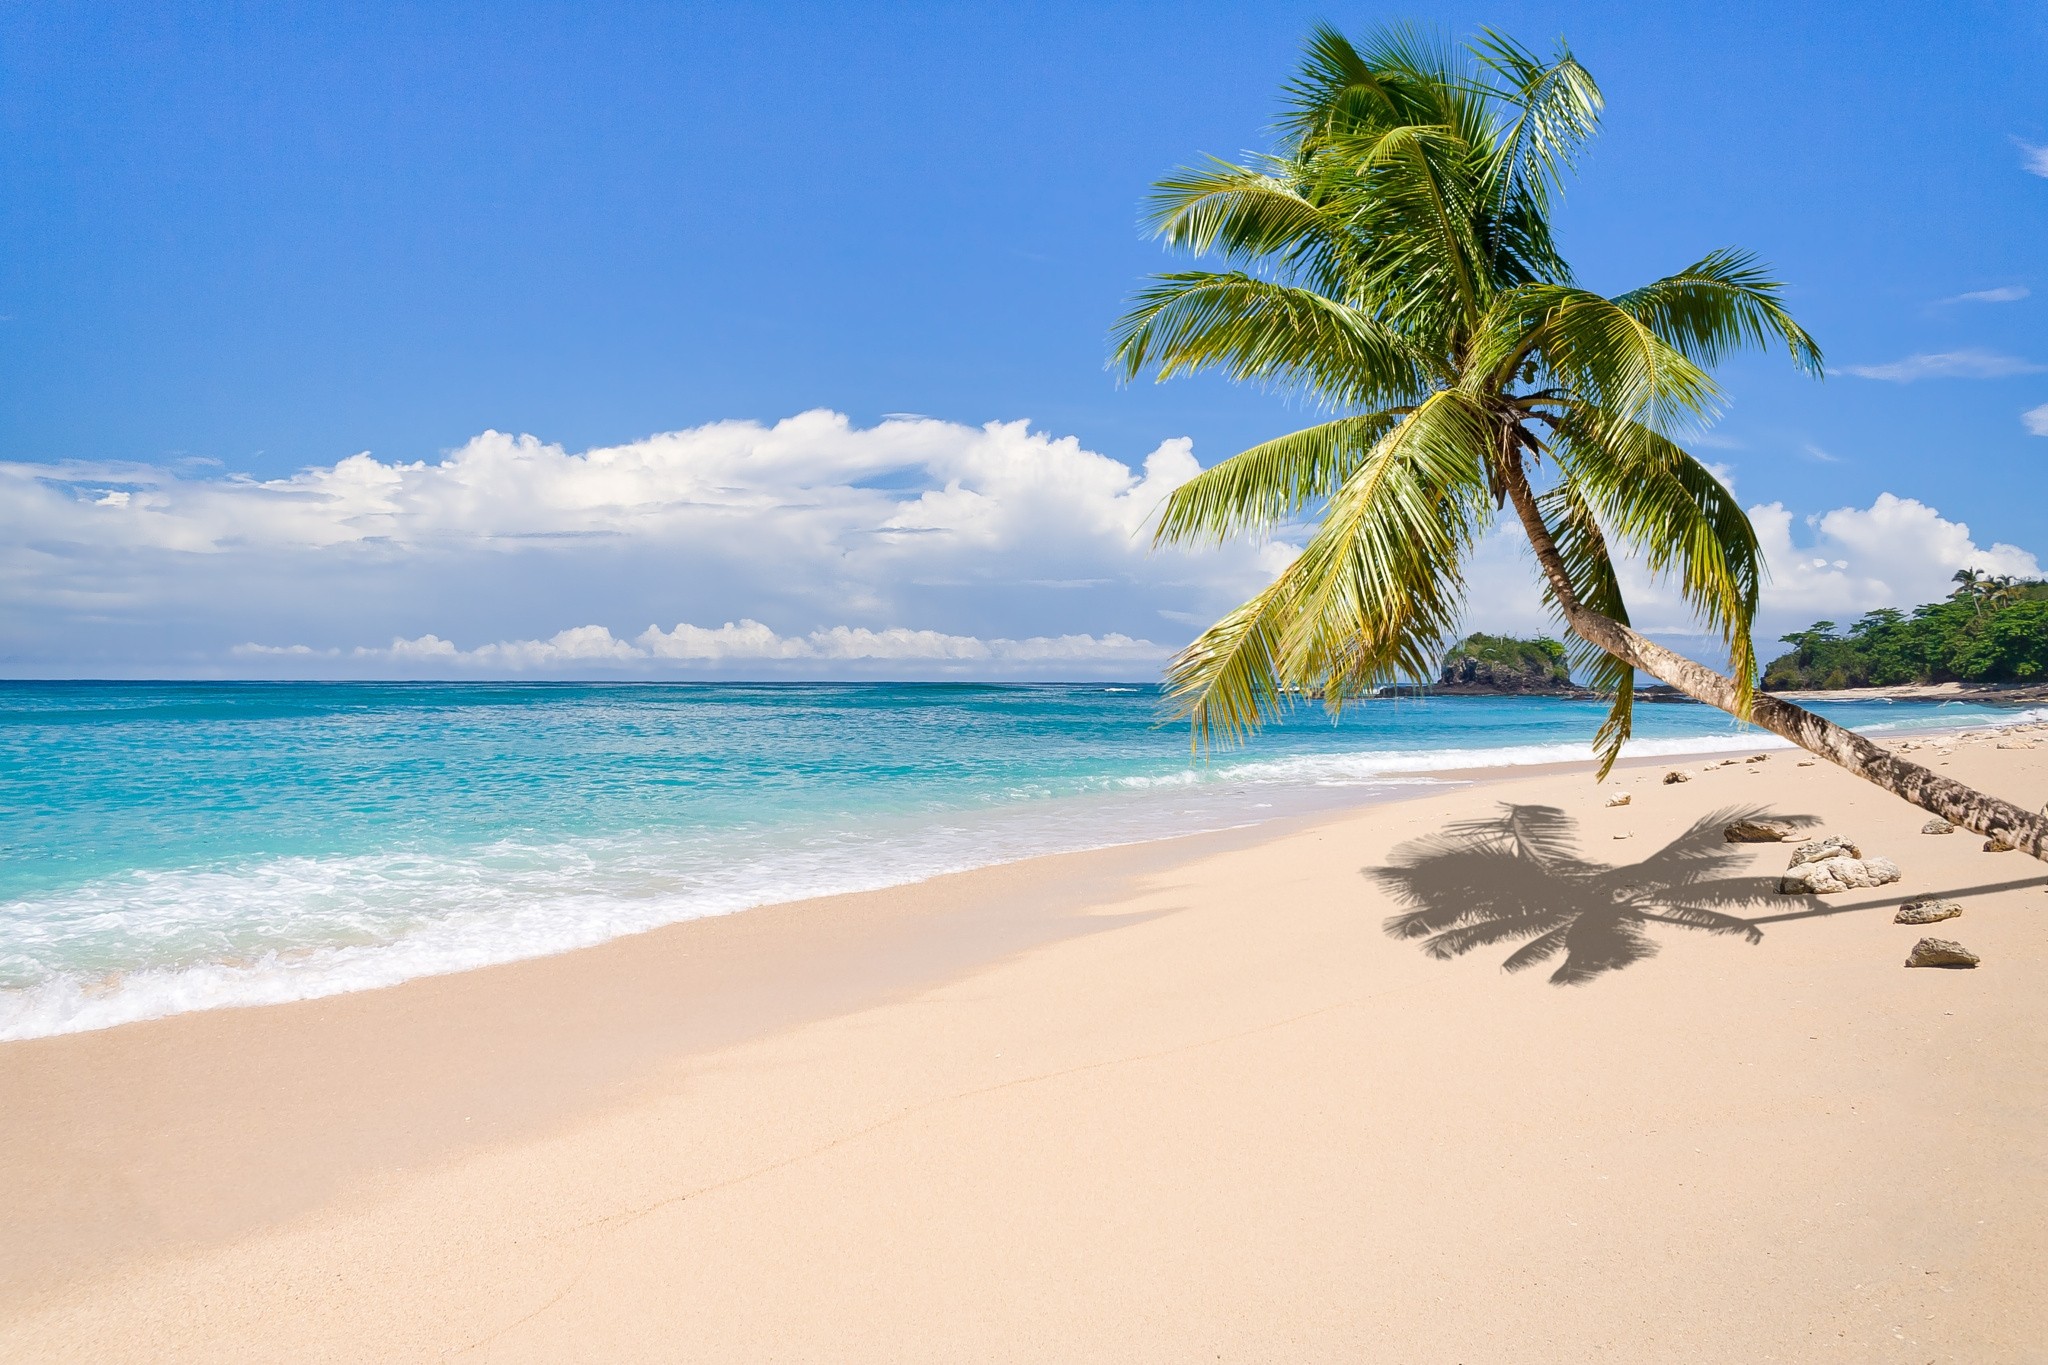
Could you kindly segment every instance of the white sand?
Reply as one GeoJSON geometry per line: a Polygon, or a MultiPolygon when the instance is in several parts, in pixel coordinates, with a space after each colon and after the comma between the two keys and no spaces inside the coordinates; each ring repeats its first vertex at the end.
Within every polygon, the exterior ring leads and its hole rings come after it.
{"type": "MultiPolygon", "coordinates": [[[[2019,1362],[2048,1344],[2048,867],[1965,834],[1922,836],[1924,814],[1836,771],[1783,753],[1664,787],[1661,766],[1622,772],[1634,803],[1610,810],[1582,771],[1490,783],[1263,834],[1058,859],[669,929],[596,950],[304,1005],[225,1011],[0,1048],[0,1356],[10,1360],[809,1360],[2019,1362]],[[1382,929],[1398,904],[1368,874],[1404,843],[1503,802],[1562,809],[1583,858],[1634,866],[1718,806],[1811,814],[1906,870],[1895,887],[1753,907],[1762,942],[1650,923],[1656,953],[1567,987],[1499,970],[1519,936],[1443,961],[1382,929]],[[1923,933],[1958,939],[1985,958],[1976,971],[1904,970],[1906,950],[1923,933]],[[1892,924],[1898,903],[1928,893],[1956,896],[1967,913],[1930,929],[1892,924]]],[[[2034,807],[2048,796],[2048,749],[1999,749],[1961,744],[1948,771],[2034,807]]],[[[1503,863],[1488,884],[1586,901],[1528,864],[1503,863]]],[[[1736,847],[1736,874],[1775,874],[1785,848],[1736,847]]]]}

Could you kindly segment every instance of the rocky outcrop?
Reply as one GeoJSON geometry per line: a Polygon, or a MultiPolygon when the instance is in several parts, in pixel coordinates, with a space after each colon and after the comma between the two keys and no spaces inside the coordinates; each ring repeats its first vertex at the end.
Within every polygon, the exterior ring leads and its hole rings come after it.
{"type": "Polygon", "coordinates": [[[1572,682],[1563,646],[1553,640],[1474,634],[1457,643],[1445,658],[1435,690],[1438,694],[1507,695],[1556,695],[1585,696],[1591,693],[1572,682]]]}
{"type": "Polygon", "coordinates": [[[1684,783],[1691,781],[1691,774],[1683,770],[1674,770],[1665,774],[1662,780],[1664,784],[1668,785],[1684,783]]]}
{"type": "Polygon", "coordinates": [[[1950,822],[1937,816],[1925,823],[1920,831],[1924,835],[1946,835],[1954,832],[1955,826],[1950,822]]]}
{"type": "Polygon", "coordinates": [[[1588,691],[1570,682],[1568,675],[1561,678],[1552,670],[1540,666],[1470,658],[1447,660],[1435,690],[1438,694],[1531,695],[1589,696],[1588,691]]]}
{"type": "Polygon", "coordinates": [[[1724,827],[1724,841],[1730,843],[1778,843],[1790,838],[1796,831],[1789,825],[1763,820],[1741,820],[1724,827]]]}

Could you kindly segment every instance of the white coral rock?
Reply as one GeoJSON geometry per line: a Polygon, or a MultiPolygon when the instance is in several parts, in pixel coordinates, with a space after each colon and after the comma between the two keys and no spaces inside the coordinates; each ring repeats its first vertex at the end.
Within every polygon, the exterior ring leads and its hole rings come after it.
{"type": "Polygon", "coordinates": [[[1780,878],[1778,889],[1781,894],[1829,894],[1884,885],[1900,880],[1901,872],[1895,863],[1885,858],[1860,859],[1839,855],[1814,862],[1798,864],[1780,878]]]}

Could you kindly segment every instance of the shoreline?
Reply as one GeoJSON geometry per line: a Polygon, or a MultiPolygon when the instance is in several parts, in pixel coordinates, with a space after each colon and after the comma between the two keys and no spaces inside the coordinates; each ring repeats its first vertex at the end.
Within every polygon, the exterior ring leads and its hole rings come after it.
{"type": "MultiPolygon", "coordinates": [[[[1889,1333],[1834,1333],[1849,1283],[1874,1284],[1978,1347],[2048,1328],[2030,1291],[2048,1203],[2023,1174],[2048,1132],[2048,1012],[2030,986],[2048,959],[2039,864],[1917,834],[1920,812],[1825,765],[1717,763],[1670,787],[1653,774],[1716,752],[1633,759],[1597,788],[1588,763],[1504,771],[1343,811],[985,868],[915,884],[683,923],[578,951],[309,1002],[218,1010],[1,1046],[0,1347],[39,1359],[57,1344],[101,1359],[436,1358],[487,1343],[491,1360],[690,1355],[860,1359],[1353,1355],[1507,1361],[1586,1359],[1604,1341],[1633,1358],[1895,1360],[1889,1333]],[[1655,927],[1659,954],[1572,990],[1498,969],[1511,944],[1440,962],[1379,928],[1395,905],[1364,871],[1504,800],[1557,807],[1593,861],[1647,858],[1688,823],[1743,804],[1812,813],[1907,866],[1903,885],[1761,908],[1763,944],[1655,927]],[[1891,907],[1931,891],[1968,900],[1952,931],[1987,958],[1973,974],[1902,973],[1891,907]],[[1857,1203],[1846,1177],[1882,1181],[1883,1198],[1857,1203]],[[1601,805],[1616,782],[1637,793],[1629,808],[1601,805]]],[[[1957,775],[2018,796],[2048,778],[2048,745],[2000,750],[1988,740],[1954,742],[1957,775]]],[[[1724,854],[1768,874],[1783,850],[1759,844],[1724,854]]]]}
{"type": "MultiPolygon", "coordinates": [[[[851,878],[853,886],[822,888],[749,904],[722,906],[610,930],[610,936],[501,948],[472,944],[429,948],[410,939],[336,949],[304,949],[280,959],[268,955],[241,962],[141,968],[85,983],[66,978],[18,990],[0,1033],[0,1045],[123,1027],[196,1012],[298,1004],[579,951],[688,923],[832,896],[879,891],[1019,860],[1013,856],[913,873],[851,878]]],[[[1405,800],[1443,781],[1505,780],[1520,774],[1566,771],[1589,766],[1588,759],[1535,757],[1536,750],[1562,746],[1526,745],[1464,751],[1480,763],[1444,768],[1430,766],[1430,755],[1396,750],[1374,756],[1388,765],[1329,787],[1303,779],[1270,793],[1284,807],[1276,815],[1252,814],[1225,824],[1199,825],[1194,833],[1254,828],[1271,819],[1308,818],[1387,800],[1405,800]],[[1483,761],[1529,749],[1523,760],[1483,761]]],[[[1792,747],[1768,732],[1730,733],[1714,736],[1647,738],[1633,742],[1653,752],[1633,754],[1620,765],[1684,762],[1754,748],[1773,750],[1792,747]]],[[[1021,855],[1025,859],[1132,846],[1180,836],[1134,831],[1115,834],[1106,842],[1057,845],[1021,855]]],[[[1260,764],[1241,776],[1206,789],[1214,800],[1234,781],[1261,782],[1260,764]]],[[[1952,726],[1957,731],[2022,723],[2016,718],[1952,726]]],[[[1914,732],[1929,735],[1948,732],[1946,725],[1914,732]]]]}
{"type": "Polygon", "coordinates": [[[0,1304],[46,1291],[84,1268],[213,1244],[307,1211],[380,1174],[441,1164],[493,1145],[531,1140],[577,1115],[601,1109],[673,1064],[818,1021],[858,1013],[971,975],[1014,955],[1123,924],[1089,913],[1142,878],[1411,797],[1400,791],[1338,809],[1283,815],[1223,829],[1011,860],[892,886],[781,902],[667,924],[575,949],[302,1000],[207,1007],[100,1028],[0,1042],[0,1212],[0,1304]],[[62,1169],[80,1131],[109,1168],[147,1169],[172,1202],[201,1217],[154,1220],[151,1228],[94,1225],[66,1203],[62,1169]],[[224,1172],[186,1158],[230,1140],[269,1158],[224,1172]],[[385,1098],[371,1124],[361,1126],[357,1098],[368,1089],[385,1098]],[[315,1075],[301,1074],[297,1059],[311,1052],[329,1060],[315,1075]],[[111,1114],[100,1103],[104,1088],[129,1097],[111,1114]]]}
{"type": "Polygon", "coordinates": [[[1770,695],[1797,702],[1818,701],[1909,701],[1938,700],[2021,706],[2048,701],[2048,683],[2018,684],[1964,683],[1951,682],[1934,684],[1905,684],[1896,686],[1831,689],[1791,689],[1770,691],[1770,695]]]}

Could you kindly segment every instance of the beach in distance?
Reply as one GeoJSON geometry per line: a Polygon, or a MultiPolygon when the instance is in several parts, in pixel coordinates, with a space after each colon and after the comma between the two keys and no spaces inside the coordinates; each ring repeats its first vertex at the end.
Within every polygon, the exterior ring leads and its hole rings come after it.
{"type": "MultiPolygon", "coordinates": [[[[1701,708],[1646,708],[1643,747],[1600,783],[1582,754],[1599,706],[1551,699],[1374,702],[1333,725],[1311,712],[1252,747],[1195,764],[1149,688],[98,688],[62,685],[8,692],[10,778],[92,789],[9,834],[74,856],[7,887],[12,1041],[0,1043],[0,1357],[41,1360],[867,1360],[2022,1361],[2048,1331],[2035,1273],[2048,1249],[2048,1197],[2035,1177],[2048,1132],[2048,874],[1966,832],[1924,834],[1925,812],[1701,708]],[[1798,838],[1838,834],[1900,867],[1898,882],[1822,896],[1779,894],[1788,844],[1727,842],[1727,823],[1768,816],[1798,838]],[[1907,970],[1908,952],[1932,934],[1982,958],[1975,970],[1907,970]],[[201,765],[217,779],[188,827],[167,795],[201,765]],[[1894,923],[1901,906],[1933,896],[1963,911],[1928,927],[1894,923]],[[789,890],[749,909],[721,865],[789,890]],[[142,802],[117,847],[77,839],[142,802]]],[[[2048,727],[2031,711],[1899,703],[1833,711],[1917,760],[2033,809],[2048,795],[2048,727]]]]}

